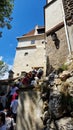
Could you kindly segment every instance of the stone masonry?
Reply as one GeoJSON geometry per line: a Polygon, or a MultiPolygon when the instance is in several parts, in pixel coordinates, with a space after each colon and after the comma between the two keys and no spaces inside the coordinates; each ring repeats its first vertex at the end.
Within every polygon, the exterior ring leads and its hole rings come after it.
{"type": "Polygon", "coordinates": [[[69,26],[73,24],[73,0],[63,0],[63,4],[65,12],[65,16],[67,23],[69,26]]]}
{"type": "Polygon", "coordinates": [[[65,30],[64,27],[62,28],[57,31],[56,30],[57,37],[59,41],[59,48],[57,49],[55,45],[53,40],[52,39],[51,35],[50,34],[47,38],[46,51],[46,56],[47,56],[49,61],[48,61],[52,67],[57,68],[61,66],[65,61],[68,55],[68,48],[66,40],[65,30]]]}

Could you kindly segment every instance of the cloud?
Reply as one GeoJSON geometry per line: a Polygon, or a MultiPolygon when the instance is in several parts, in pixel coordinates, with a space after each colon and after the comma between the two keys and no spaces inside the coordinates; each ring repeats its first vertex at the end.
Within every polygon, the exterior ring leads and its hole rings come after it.
{"type": "Polygon", "coordinates": [[[0,61],[2,61],[3,57],[1,55],[0,57],[0,61]]]}

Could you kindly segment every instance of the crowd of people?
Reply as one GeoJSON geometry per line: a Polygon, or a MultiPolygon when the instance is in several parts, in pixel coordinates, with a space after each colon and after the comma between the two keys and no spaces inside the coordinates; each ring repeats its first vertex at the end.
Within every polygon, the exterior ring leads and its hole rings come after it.
{"type": "Polygon", "coordinates": [[[22,84],[25,86],[32,86],[36,87],[38,85],[39,81],[39,78],[40,80],[43,74],[43,70],[41,68],[37,70],[35,68],[34,70],[27,73],[25,73],[24,77],[22,79],[22,84]]]}
{"type": "Polygon", "coordinates": [[[5,94],[2,92],[0,96],[0,130],[14,130],[16,123],[17,110],[18,104],[19,89],[18,87],[17,87],[15,83],[13,84],[11,85],[13,86],[10,86],[9,92],[5,94]]]}
{"type": "Polygon", "coordinates": [[[10,84],[9,85],[7,93],[2,92],[0,95],[0,130],[13,130],[15,129],[16,121],[17,114],[18,100],[20,88],[23,86],[25,87],[29,87],[34,86],[35,88],[38,84],[40,78],[41,79],[42,74],[43,76],[43,70],[41,69],[37,70],[39,71],[34,70],[29,72],[30,73],[26,73],[25,72],[24,77],[19,78],[17,82],[13,82],[10,84]]]}

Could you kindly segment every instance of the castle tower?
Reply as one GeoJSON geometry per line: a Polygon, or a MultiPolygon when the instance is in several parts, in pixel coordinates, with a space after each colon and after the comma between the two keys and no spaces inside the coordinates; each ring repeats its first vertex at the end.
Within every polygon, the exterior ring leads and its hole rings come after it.
{"type": "Polygon", "coordinates": [[[38,24],[35,28],[35,29],[32,30],[26,34],[22,36],[17,38],[18,42],[18,45],[16,49],[16,53],[14,61],[13,71],[14,73],[14,77],[20,76],[21,75],[26,72],[32,71],[33,69],[37,69],[42,68],[44,72],[45,75],[46,71],[46,56],[45,49],[44,34],[45,30],[44,27],[39,27],[38,24]]]}
{"type": "Polygon", "coordinates": [[[47,0],[46,2],[46,6],[44,7],[44,11],[45,17],[44,15],[45,21],[44,19],[45,23],[45,29],[46,39],[47,41],[46,48],[48,60],[51,66],[55,68],[57,68],[63,64],[66,60],[67,56],[73,52],[73,45],[72,43],[73,39],[73,35],[72,37],[73,33],[72,33],[73,31],[72,22],[69,21],[72,21],[73,15],[70,14],[73,14],[72,4],[73,4],[72,0],[68,1],[70,0],[47,0]],[[70,9],[69,12],[69,13],[67,13],[68,9],[70,9]],[[72,9],[72,13],[71,11],[72,9]],[[68,16],[66,15],[68,14],[68,16]]]}

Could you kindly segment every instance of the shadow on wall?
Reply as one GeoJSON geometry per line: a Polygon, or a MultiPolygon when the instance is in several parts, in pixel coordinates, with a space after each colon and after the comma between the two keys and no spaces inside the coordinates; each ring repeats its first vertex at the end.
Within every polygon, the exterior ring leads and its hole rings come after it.
{"type": "Polygon", "coordinates": [[[38,99],[40,99],[40,95],[39,97],[40,93],[39,95],[38,92],[31,90],[30,90],[26,92],[21,92],[19,98],[18,115],[17,113],[17,124],[16,129],[19,130],[42,130],[42,124],[43,126],[42,121],[40,117],[40,116],[42,113],[42,103],[41,103],[42,101],[38,99]]]}
{"type": "Polygon", "coordinates": [[[51,33],[52,41],[53,39],[56,49],[59,49],[60,45],[60,40],[58,38],[56,33],[55,32],[51,33]]]}
{"type": "Polygon", "coordinates": [[[49,57],[47,55],[47,59],[46,72],[46,76],[48,76],[54,69],[52,65],[50,65],[49,57]]]}

